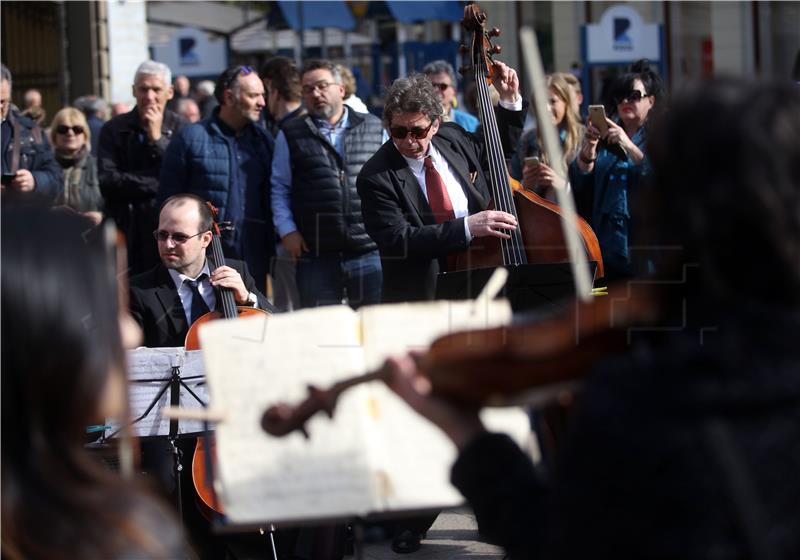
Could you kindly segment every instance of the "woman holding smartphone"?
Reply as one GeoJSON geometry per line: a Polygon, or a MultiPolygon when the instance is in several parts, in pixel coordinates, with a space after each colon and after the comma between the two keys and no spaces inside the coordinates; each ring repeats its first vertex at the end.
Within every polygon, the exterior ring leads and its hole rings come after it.
{"type": "MultiPolygon", "coordinates": [[[[550,200],[555,200],[553,188],[566,187],[566,178],[558,176],[547,160],[541,145],[539,130],[535,128],[522,135],[520,144],[511,161],[511,176],[522,182],[523,186],[550,200]]],[[[584,131],[579,116],[574,109],[576,105],[574,91],[561,72],[547,76],[548,96],[547,104],[552,116],[552,122],[557,128],[566,165],[570,164],[576,157],[584,131]]]]}
{"type": "Polygon", "coordinates": [[[602,131],[592,120],[591,115],[587,121],[584,141],[569,171],[571,184],[579,211],[590,224],[597,235],[604,261],[607,280],[634,276],[637,267],[633,266],[630,252],[631,220],[629,195],[637,189],[648,169],[646,153],[647,124],[664,103],[664,90],[661,80],[649,67],[645,60],[632,65],[631,72],[623,75],[614,82],[611,89],[611,97],[614,103],[613,118],[605,118],[606,130],[602,131]]]}

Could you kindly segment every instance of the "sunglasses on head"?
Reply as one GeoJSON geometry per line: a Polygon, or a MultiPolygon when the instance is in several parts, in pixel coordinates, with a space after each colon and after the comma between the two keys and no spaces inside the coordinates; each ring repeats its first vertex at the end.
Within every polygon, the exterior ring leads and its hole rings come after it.
{"type": "Polygon", "coordinates": [[[432,83],[432,85],[436,88],[437,88],[442,92],[446,91],[451,86],[450,84],[442,83],[432,83]]]}
{"type": "Polygon", "coordinates": [[[622,96],[615,98],[616,103],[619,104],[625,102],[629,102],[634,103],[639,101],[643,98],[648,96],[647,94],[642,92],[638,90],[633,90],[622,96]]]}
{"type": "Polygon", "coordinates": [[[181,244],[185,243],[190,239],[198,236],[203,234],[205,232],[200,232],[196,234],[192,235],[188,235],[181,233],[173,233],[163,230],[154,230],[153,234],[156,240],[160,242],[165,242],[170,238],[177,244],[181,244]]]}
{"type": "Polygon", "coordinates": [[[79,135],[84,132],[84,128],[79,125],[70,126],[64,125],[60,125],[55,129],[58,134],[66,135],[71,129],[75,135],[79,135]]]}
{"type": "Polygon", "coordinates": [[[423,139],[428,133],[433,125],[433,121],[425,128],[417,127],[413,128],[409,128],[401,126],[394,126],[390,127],[390,133],[393,138],[398,139],[405,139],[409,132],[414,139],[423,139]]]}
{"type": "Polygon", "coordinates": [[[251,66],[242,66],[234,68],[231,74],[223,83],[223,89],[229,89],[235,80],[240,76],[246,76],[255,71],[251,66]]]}

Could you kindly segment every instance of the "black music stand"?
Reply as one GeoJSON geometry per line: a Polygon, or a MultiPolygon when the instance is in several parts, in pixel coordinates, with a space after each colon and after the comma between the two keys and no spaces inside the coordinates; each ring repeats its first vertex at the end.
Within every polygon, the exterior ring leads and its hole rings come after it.
{"type": "MultiPolygon", "coordinates": [[[[500,295],[508,299],[515,313],[527,311],[555,312],[563,309],[566,300],[575,294],[575,288],[571,263],[559,263],[511,265],[505,267],[509,273],[509,277],[500,295]]],[[[493,272],[495,268],[483,268],[472,270],[440,273],[437,277],[436,299],[448,299],[452,300],[473,299],[478,296],[493,272]]],[[[591,277],[595,277],[597,263],[589,261],[591,277]]]]}

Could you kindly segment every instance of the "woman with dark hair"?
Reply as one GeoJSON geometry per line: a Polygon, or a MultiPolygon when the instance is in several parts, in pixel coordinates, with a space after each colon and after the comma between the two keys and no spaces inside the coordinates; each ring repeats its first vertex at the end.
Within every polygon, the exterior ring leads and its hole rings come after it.
{"type": "Polygon", "coordinates": [[[610,118],[606,118],[607,130],[603,133],[587,119],[584,141],[569,171],[571,185],[577,202],[578,210],[594,229],[599,241],[608,280],[630,277],[640,272],[632,261],[630,252],[631,222],[629,196],[638,189],[648,168],[646,155],[647,123],[665,103],[663,86],[659,78],[644,61],[634,64],[633,71],[616,79],[610,90],[615,108],[610,118]]]}
{"type": "Polygon", "coordinates": [[[124,407],[124,353],[121,341],[114,271],[103,247],[85,241],[92,224],[87,219],[68,212],[45,209],[29,203],[16,204],[5,196],[2,207],[2,517],[2,557],[12,559],[37,559],[180,558],[188,556],[179,526],[160,504],[102,464],[85,450],[86,428],[101,418],[121,416],[124,407]]]}
{"type": "Polygon", "coordinates": [[[393,389],[418,411],[439,426],[461,451],[450,478],[473,506],[483,536],[505,547],[511,559],[653,558],[699,560],[712,558],[792,560],[800,558],[800,351],[800,113],[800,90],[791,83],[758,84],[729,80],[701,84],[672,104],[669,117],[653,127],[651,150],[654,179],[653,193],[642,202],[653,215],[654,240],[673,245],[673,257],[661,278],[680,290],[680,302],[673,307],[663,306],[662,321],[649,331],[635,333],[627,350],[598,360],[586,377],[555,466],[546,479],[509,437],[485,432],[475,409],[465,409],[430,396],[430,387],[410,356],[387,361],[393,372],[393,389]]]}

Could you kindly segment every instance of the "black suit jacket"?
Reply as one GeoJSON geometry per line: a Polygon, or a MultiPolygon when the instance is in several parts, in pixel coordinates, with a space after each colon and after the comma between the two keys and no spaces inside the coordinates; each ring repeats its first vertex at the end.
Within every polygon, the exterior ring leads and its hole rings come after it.
{"type": "MultiPolygon", "coordinates": [[[[357,188],[362,201],[362,210],[367,232],[378,245],[381,255],[383,271],[383,302],[426,300],[434,298],[436,276],[443,267],[447,255],[465,250],[468,245],[465,232],[464,217],[437,224],[422,189],[405,160],[391,141],[385,143],[363,167],[357,179],[357,188]]],[[[486,209],[491,198],[483,142],[454,123],[444,123],[431,141],[454,171],[467,197],[470,215],[486,209]]],[[[518,137],[519,131],[524,124],[525,107],[517,113],[498,108],[498,124],[504,146],[512,146],[511,136],[518,137]]]]}
{"type": "MultiPolygon", "coordinates": [[[[130,312],[144,331],[144,347],[172,347],[183,346],[189,326],[175,285],[164,264],[159,264],[154,268],[130,279],[130,312]]],[[[274,308],[256,288],[254,279],[249,273],[245,263],[232,259],[226,259],[226,264],[240,273],[248,290],[258,297],[258,307],[271,312],[275,312],[274,308]]]]}

